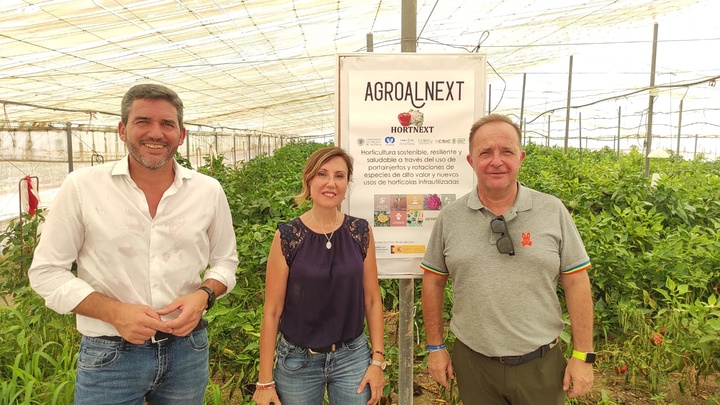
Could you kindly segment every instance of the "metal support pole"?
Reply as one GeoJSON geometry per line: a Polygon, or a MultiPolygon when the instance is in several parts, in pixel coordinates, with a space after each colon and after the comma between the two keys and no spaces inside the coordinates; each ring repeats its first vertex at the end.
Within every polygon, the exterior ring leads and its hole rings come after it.
{"type": "Polygon", "coordinates": [[[412,405],[413,401],[413,368],[414,352],[413,348],[414,300],[414,294],[415,280],[411,278],[409,279],[401,279],[399,283],[399,288],[400,298],[399,302],[398,349],[398,404],[403,405],[412,405]]]}
{"type": "Polygon", "coordinates": [[[680,157],[680,146],[681,136],[682,120],[683,106],[684,98],[680,100],[679,110],[678,127],[678,136],[676,148],[676,159],[675,157],[676,162],[678,162],[680,157]]]}
{"type": "Polygon", "coordinates": [[[236,148],[237,150],[236,139],[236,135],[237,134],[233,133],[232,137],[232,141],[233,147],[232,145],[233,163],[234,169],[237,169],[237,153],[236,148]]]}
{"type": "MultiPolygon", "coordinates": [[[[579,116],[579,149],[582,149],[582,115],[580,111],[579,116]]],[[[587,145],[587,140],[586,143],[587,145]]]]}
{"type": "Polygon", "coordinates": [[[417,30],[416,26],[417,22],[417,7],[416,0],[402,0],[401,5],[401,52],[416,52],[417,46],[417,30]]]}
{"type": "MultiPolygon", "coordinates": [[[[399,283],[399,305],[398,346],[398,405],[411,405],[413,401],[413,319],[414,297],[414,279],[401,279],[399,283]]],[[[416,0],[401,0],[401,51],[414,53],[417,49],[417,5],[416,0]]]]}
{"type": "Polygon", "coordinates": [[[648,156],[652,149],[652,132],[653,114],[654,94],[656,91],[654,87],[655,83],[656,60],[657,52],[658,26],[655,22],[654,27],[653,44],[652,53],[651,72],[650,83],[649,98],[646,141],[645,152],[645,171],[644,173],[645,177],[649,177],[650,159],[648,156]]]}
{"type": "Polygon", "coordinates": [[[566,107],[566,117],[565,130],[564,151],[566,154],[568,149],[569,133],[570,106],[571,102],[572,75],[573,61],[573,55],[571,55],[569,61],[568,85],[566,107]]]}
{"type": "Polygon", "coordinates": [[[621,127],[621,107],[618,107],[617,136],[617,144],[616,148],[617,152],[617,156],[619,159],[620,155],[620,147],[621,127]]]}
{"type": "Polygon", "coordinates": [[[489,87],[488,92],[488,116],[491,112],[491,107],[492,85],[490,84],[487,86],[489,87]]]}
{"type": "Polygon", "coordinates": [[[73,157],[72,134],[72,125],[69,121],[66,124],[66,133],[68,156],[68,173],[72,173],[74,169],[73,164],[73,157]]]}
{"type": "Polygon", "coordinates": [[[249,134],[247,135],[246,136],[246,157],[245,161],[247,162],[252,158],[251,151],[251,138],[249,134]]]}
{"type": "MultiPolygon", "coordinates": [[[[526,73],[524,73],[523,76],[522,92],[521,96],[520,117],[519,122],[520,124],[524,123],[523,116],[524,118],[525,91],[526,93],[526,73]]],[[[524,140],[525,134],[525,128],[522,128],[522,132],[523,138],[524,140]]]]}
{"type": "Polygon", "coordinates": [[[548,126],[546,142],[546,146],[549,147],[550,145],[550,134],[551,122],[551,118],[548,114],[548,126]]]}

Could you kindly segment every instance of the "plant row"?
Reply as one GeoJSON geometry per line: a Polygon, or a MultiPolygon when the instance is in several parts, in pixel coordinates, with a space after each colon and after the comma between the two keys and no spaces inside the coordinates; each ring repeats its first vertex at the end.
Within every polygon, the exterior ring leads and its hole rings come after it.
{"type": "MultiPolygon", "coordinates": [[[[720,310],[717,305],[720,287],[720,163],[701,160],[663,159],[650,162],[655,178],[644,176],[644,158],[637,150],[619,157],[611,150],[593,151],[541,147],[527,144],[527,155],[520,173],[520,181],[527,186],[560,197],[572,213],[593,263],[591,274],[595,306],[596,346],[600,356],[598,367],[614,369],[631,384],[645,384],[654,394],[663,387],[670,373],[682,373],[682,386],[697,386],[698,379],[720,371],[720,310]]],[[[294,205],[293,198],[301,189],[300,173],[308,155],[325,144],[297,143],[276,150],[272,156],[260,156],[234,169],[223,164],[222,158],[210,159],[198,170],[219,179],[224,188],[232,211],[240,260],[236,288],[207,314],[210,324],[212,382],[208,388],[206,403],[249,403],[253,384],[257,379],[258,347],[267,254],[277,224],[299,215],[305,208],[294,205]]],[[[6,302],[0,312],[0,403],[71,404],[78,337],[72,316],[61,316],[46,309],[41,299],[28,288],[26,275],[38,237],[37,229],[42,215],[13,222],[0,236],[4,241],[0,258],[0,295],[6,302]]],[[[381,291],[388,319],[398,312],[398,280],[381,280],[381,291]]],[[[418,332],[415,351],[421,368],[425,354],[421,310],[418,302],[414,325],[418,332]]],[[[397,365],[396,325],[388,321],[386,346],[390,362],[397,365]]],[[[388,392],[397,392],[397,372],[388,367],[388,392]]],[[[449,319],[452,294],[448,286],[445,315],[449,319]]],[[[415,297],[419,297],[420,282],[415,283],[415,297]]]]}

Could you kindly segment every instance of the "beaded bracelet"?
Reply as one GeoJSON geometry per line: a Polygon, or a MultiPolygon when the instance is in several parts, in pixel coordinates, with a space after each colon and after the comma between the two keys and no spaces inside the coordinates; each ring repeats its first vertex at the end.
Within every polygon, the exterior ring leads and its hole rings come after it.
{"type": "Polygon", "coordinates": [[[444,343],[439,344],[441,345],[426,345],[425,347],[428,352],[428,353],[432,353],[438,351],[444,350],[446,347],[444,343]]]}
{"type": "Polygon", "coordinates": [[[257,382],[256,385],[256,389],[261,390],[263,390],[275,388],[275,382],[274,380],[267,383],[263,383],[257,382]]]}
{"type": "Polygon", "coordinates": [[[376,350],[371,354],[377,354],[375,353],[382,355],[385,359],[386,355],[385,353],[381,351],[376,350]]]}

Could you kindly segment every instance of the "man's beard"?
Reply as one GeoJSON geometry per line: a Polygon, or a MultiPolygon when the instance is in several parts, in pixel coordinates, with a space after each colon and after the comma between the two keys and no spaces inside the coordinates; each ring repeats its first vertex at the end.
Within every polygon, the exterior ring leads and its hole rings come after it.
{"type": "Polygon", "coordinates": [[[144,167],[151,170],[156,170],[162,167],[173,158],[177,150],[179,145],[173,146],[167,144],[167,152],[160,160],[156,161],[148,161],[142,154],[139,150],[139,147],[135,144],[128,144],[129,155],[133,158],[144,167]]]}

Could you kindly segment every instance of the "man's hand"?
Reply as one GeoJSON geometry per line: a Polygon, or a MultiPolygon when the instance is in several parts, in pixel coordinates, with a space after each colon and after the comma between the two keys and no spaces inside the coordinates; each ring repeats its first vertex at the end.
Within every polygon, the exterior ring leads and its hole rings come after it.
{"type": "Polygon", "coordinates": [[[177,318],[167,322],[167,326],[171,328],[174,335],[179,336],[188,336],[198,324],[207,305],[207,300],[208,296],[206,292],[201,290],[197,290],[190,294],[179,297],[165,307],[157,311],[160,316],[167,315],[176,311],[180,312],[177,318]]]}
{"type": "Polygon", "coordinates": [[[445,388],[450,389],[448,378],[451,379],[455,379],[454,371],[449,353],[445,349],[441,350],[435,351],[428,355],[428,370],[433,378],[445,388]]]}
{"type": "Polygon", "coordinates": [[[160,314],[154,311],[148,305],[132,304],[120,304],[114,312],[114,316],[111,323],[118,331],[125,340],[134,344],[141,344],[155,335],[158,330],[167,333],[172,333],[172,329],[161,319],[160,314]]]}
{"type": "Polygon", "coordinates": [[[586,363],[579,359],[573,357],[568,361],[563,380],[563,388],[568,394],[568,398],[574,398],[579,397],[589,392],[593,384],[594,373],[592,364],[586,363]]]}

